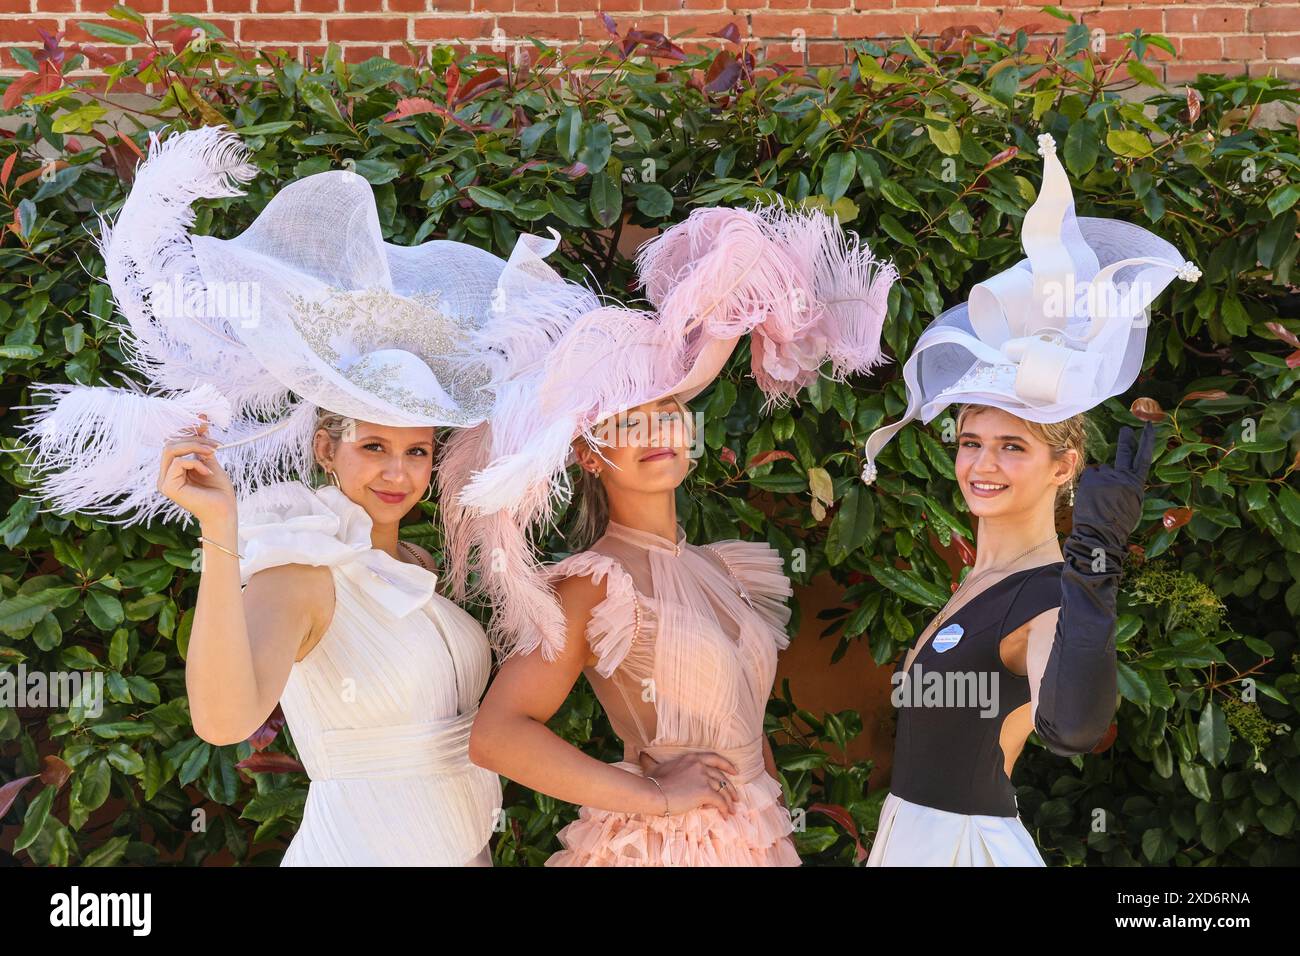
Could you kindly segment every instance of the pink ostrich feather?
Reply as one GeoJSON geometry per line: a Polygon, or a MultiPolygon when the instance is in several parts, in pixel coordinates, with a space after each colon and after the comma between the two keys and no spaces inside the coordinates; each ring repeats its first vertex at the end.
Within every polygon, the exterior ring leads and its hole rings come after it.
{"type": "Polygon", "coordinates": [[[793,335],[811,321],[807,305],[812,293],[805,283],[810,270],[800,267],[799,255],[778,239],[786,213],[776,208],[758,210],[710,208],[696,210],[685,220],[645,243],[637,253],[636,268],[647,297],[662,316],[664,334],[674,349],[673,359],[680,368],[693,331],[720,339],[741,336],[763,322],[793,335]]]}
{"type": "Polygon", "coordinates": [[[538,523],[537,516],[548,510],[553,489],[548,482],[537,483],[520,498],[514,510],[502,509],[489,514],[461,502],[458,492],[491,459],[491,424],[486,422],[470,429],[458,429],[443,446],[436,475],[445,537],[446,575],[453,599],[461,602],[468,598],[486,600],[493,608],[488,630],[488,639],[499,659],[541,646],[546,659],[552,660],[563,646],[564,616],[527,532],[538,523]]]}

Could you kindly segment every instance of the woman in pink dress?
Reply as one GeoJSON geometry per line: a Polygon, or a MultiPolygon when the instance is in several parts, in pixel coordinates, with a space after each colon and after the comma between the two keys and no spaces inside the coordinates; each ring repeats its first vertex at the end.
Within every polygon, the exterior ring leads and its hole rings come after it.
{"type": "Polygon", "coordinates": [[[778,553],[766,543],[730,540],[703,547],[688,544],[675,518],[675,490],[688,474],[690,448],[679,403],[672,397],[630,410],[621,422],[649,433],[649,443],[609,449],[607,467],[588,446],[578,452],[586,476],[581,506],[610,515],[593,546],[550,567],[566,622],[565,646],[553,662],[534,652],[508,660],[491,687],[470,745],[471,760],[554,796],[582,804],[578,818],[558,834],[563,847],[546,865],[798,865],[800,861],[789,835],[793,829],[763,726],[765,705],[774,680],[778,650],[786,647],[791,588],[778,553]],[[563,742],[544,725],[571,691],[580,673],[586,675],[624,746],[624,761],[606,766],[563,742]]]}
{"type": "Polygon", "coordinates": [[[451,439],[440,467],[451,579],[482,589],[493,601],[492,630],[506,657],[482,705],[470,740],[470,759],[533,789],[581,805],[578,818],[558,834],[562,848],[546,865],[798,866],[793,827],[762,725],[780,648],[787,646],[791,588],[778,553],[765,542],[730,540],[692,546],[677,523],[676,493],[702,449],[685,404],[716,378],[742,334],[750,333],[754,374],[771,401],[795,395],[830,356],[840,376],[874,365],[893,270],[844,237],[828,216],[706,208],[644,247],[637,262],[655,314],[604,306],[589,292],[553,277],[554,307],[541,313],[554,334],[537,336],[538,310],[521,317],[520,334],[506,345],[514,370],[498,370],[498,405],[489,423],[451,439]],[[582,674],[586,675],[624,746],[624,760],[607,765],[566,742],[546,726],[582,674]],[[578,553],[540,569],[527,544],[527,529],[549,522],[552,498],[574,496],[568,465],[577,464],[578,553]],[[531,333],[538,350],[530,359],[523,345],[531,333]]]}

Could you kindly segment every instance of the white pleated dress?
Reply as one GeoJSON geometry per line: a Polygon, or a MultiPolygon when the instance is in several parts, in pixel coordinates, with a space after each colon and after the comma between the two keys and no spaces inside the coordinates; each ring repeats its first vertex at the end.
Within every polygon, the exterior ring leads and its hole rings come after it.
{"type": "Polygon", "coordinates": [[[890,792],[883,802],[876,836],[867,862],[868,866],[954,867],[1041,867],[1046,866],[1032,836],[1018,817],[956,813],[907,801],[890,792]]]}
{"type": "Polygon", "coordinates": [[[328,566],[333,576],[336,605],[330,626],[306,658],[294,664],[279,703],[310,781],[302,823],[282,861],[281,866],[436,866],[491,865],[487,845],[500,813],[501,791],[499,777],[468,760],[469,730],[490,673],[491,653],[482,628],[469,614],[436,592],[436,574],[371,547],[372,522],[365,510],[332,485],[313,490],[301,482],[280,482],[257,491],[238,506],[241,584],[259,570],[285,564],[328,566]]]}

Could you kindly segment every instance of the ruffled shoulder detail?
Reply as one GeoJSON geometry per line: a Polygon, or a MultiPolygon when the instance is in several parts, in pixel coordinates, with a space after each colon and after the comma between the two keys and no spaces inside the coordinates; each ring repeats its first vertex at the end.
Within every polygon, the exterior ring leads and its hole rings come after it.
{"type": "Polygon", "coordinates": [[[644,636],[652,625],[648,603],[637,593],[630,576],[617,559],[592,551],[583,551],[547,567],[547,577],[554,582],[570,577],[590,576],[594,585],[599,585],[602,580],[607,582],[605,598],[594,607],[586,631],[588,644],[597,658],[596,671],[607,679],[621,665],[639,638],[644,636]]]}
{"type": "Polygon", "coordinates": [[[790,641],[786,629],[793,613],[788,602],[793,593],[792,586],[784,571],[784,562],[779,552],[765,542],[734,539],[706,544],[700,549],[709,552],[721,563],[736,583],[740,594],[770,628],[774,642],[779,650],[787,647],[790,641]]]}
{"type": "Polygon", "coordinates": [[[288,481],[267,485],[238,502],[238,545],[241,586],[258,571],[282,565],[297,564],[338,568],[364,593],[398,618],[426,604],[436,592],[437,576],[431,571],[399,560],[371,545],[372,520],[366,510],[331,485],[313,490],[300,481],[288,481]]]}

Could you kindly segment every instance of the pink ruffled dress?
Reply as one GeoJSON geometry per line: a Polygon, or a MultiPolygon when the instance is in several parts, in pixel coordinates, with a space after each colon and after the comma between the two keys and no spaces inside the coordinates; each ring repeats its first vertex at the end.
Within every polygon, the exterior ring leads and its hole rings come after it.
{"type": "Polygon", "coordinates": [[[607,595],[594,609],[585,634],[597,662],[585,672],[624,747],[624,760],[614,765],[640,775],[639,752],[662,762],[686,752],[712,751],[730,759],[740,771],[732,780],[739,802],[730,817],[709,806],[673,816],[620,813],[582,806],[578,818],[557,834],[564,848],[547,859],[546,866],[798,866],[801,862],[789,835],[794,828],[789,811],[780,803],[781,787],[765,768],[763,753],[763,715],[775,677],[778,650],[786,647],[791,587],[778,552],[765,543],[731,540],[700,547],[689,545],[679,527],[677,542],[610,521],[605,534],[590,549],[551,566],[551,580],[589,575],[594,583],[607,582],[607,595]]]}

